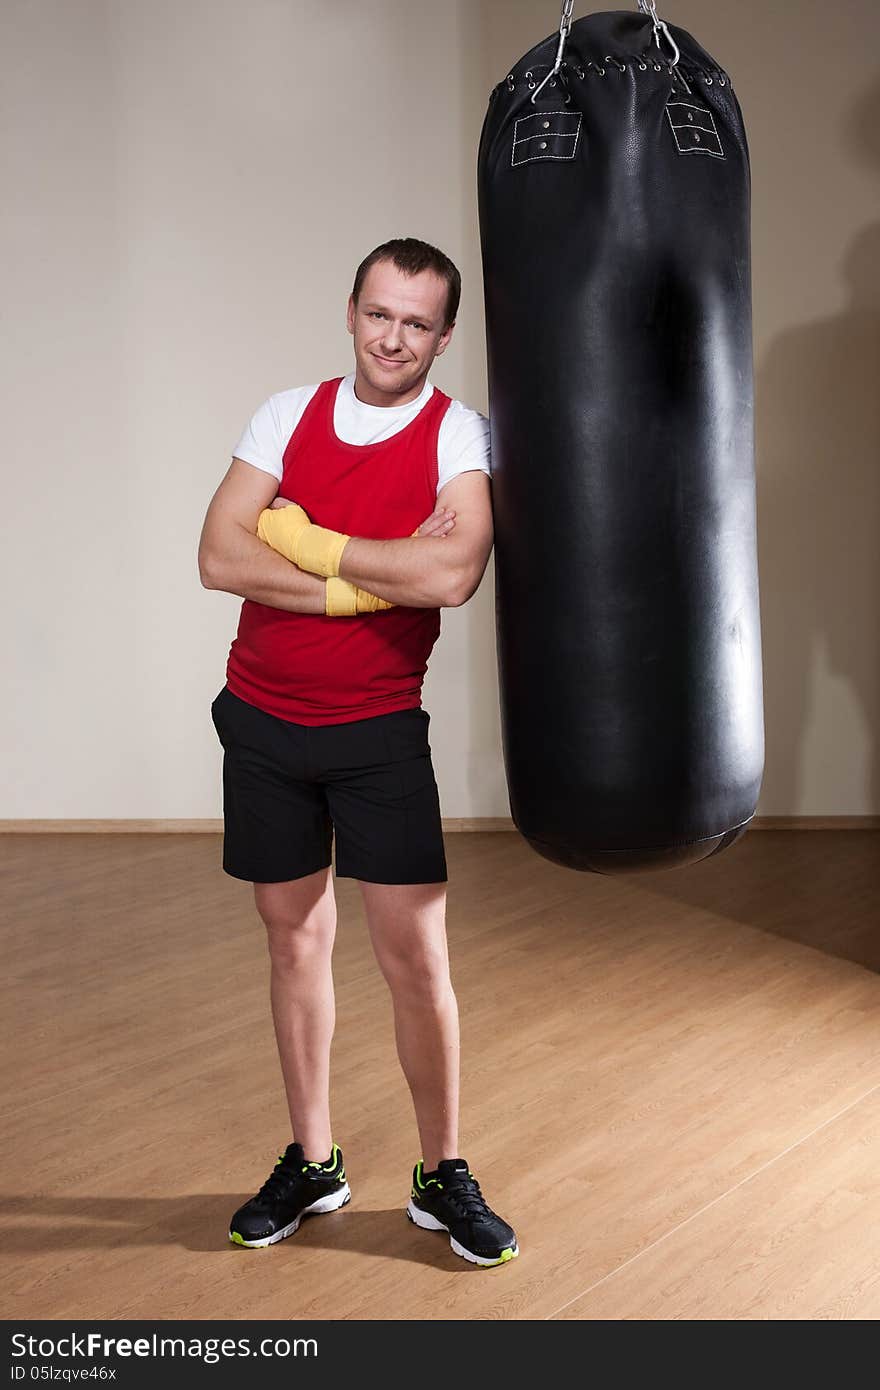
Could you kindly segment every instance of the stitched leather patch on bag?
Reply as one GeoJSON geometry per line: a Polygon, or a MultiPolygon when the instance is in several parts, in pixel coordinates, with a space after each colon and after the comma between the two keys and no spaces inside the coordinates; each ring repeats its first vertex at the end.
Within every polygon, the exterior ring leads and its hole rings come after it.
{"type": "Polygon", "coordinates": [[[575,158],[582,118],[581,112],[551,111],[539,111],[516,120],[511,157],[511,167],[543,159],[568,160],[575,158]]]}
{"type": "Polygon", "coordinates": [[[667,102],[666,110],[679,153],[704,153],[724,158],[723,150],[712,113],[707,109],[685,101],[667,102]]]}

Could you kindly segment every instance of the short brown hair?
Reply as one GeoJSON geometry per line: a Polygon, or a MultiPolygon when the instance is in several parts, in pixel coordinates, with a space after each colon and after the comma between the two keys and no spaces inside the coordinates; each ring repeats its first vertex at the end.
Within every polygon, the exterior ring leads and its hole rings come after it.
{"type": "Polygon", "coordinates": [[[447,282],[447,298],[444,327],[444,331],[454,324],[460,301],[461,291],[461,279],[459,271],[450,259],[436,247],[415,238],[396,238],[378,246],[362,261],[357,270],[352,291],[352,296],[356,305],[367,273],[370,267],[378,261],[390,261],[400,270],[412,277],[426,270],[432,271],[447,282]]]}

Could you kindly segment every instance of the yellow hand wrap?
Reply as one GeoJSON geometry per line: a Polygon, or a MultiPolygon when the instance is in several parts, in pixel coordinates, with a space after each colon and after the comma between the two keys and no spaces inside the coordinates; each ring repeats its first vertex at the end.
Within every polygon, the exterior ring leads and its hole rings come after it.
{"type": "Polygon", "coordinates": [[[325,611],[328,616],[350,616],[361,613],[374,612],[391,608],[395,605],[376,596],[344,579],[330,576],[326,581],[326,598],[325,611]]]}
{"type": "Polygon", "coordinates": [[[302,569],[324,578],[338,577],[341,556],[351,536],[310,523],[297,537],[295,563],[302,569]]]}
{"type": "Polygon", "coordinates": [[[303,530],[311,524],[306,512],[294,502],[282,508],[263,510],[259,515],[256,536],[296,564],[294,551],[297,539],[303,530]]]}
{"type": "Polygon", "coordinates": [[[258,521],[257,536],[302,569],[324,578],[338,576],[340,559],[350,536],[311,524],[306,512],[295,503],[283,507],[266,509],[261,512],[258,521]]]}

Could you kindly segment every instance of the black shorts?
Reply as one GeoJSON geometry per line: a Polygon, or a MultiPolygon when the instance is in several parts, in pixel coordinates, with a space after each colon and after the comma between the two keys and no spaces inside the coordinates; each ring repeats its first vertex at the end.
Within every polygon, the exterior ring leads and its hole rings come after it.
{"type": "Polygon", "coordinates": [[[336,876],[380,883],[431,883],[448,881],[439,800],[428,740],[429,714],[421,708],[405,709],[345,723],[309,727],[278,718],[238,698],[225,685],[211,706],[212,719],[223,749],[224,871],[233,877],[254,882],[286,882],[331,866],[334,828],[336,836],[336,876]]]}

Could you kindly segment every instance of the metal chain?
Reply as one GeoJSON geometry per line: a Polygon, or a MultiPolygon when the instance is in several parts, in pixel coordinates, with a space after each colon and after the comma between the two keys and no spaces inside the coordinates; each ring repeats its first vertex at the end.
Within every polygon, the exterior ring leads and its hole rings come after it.
{"type": "Polygon", "coordinates": [[[572,24],[572,14],[574,6],[574,0],[563,0],[561,12],[559,31],[559,42],[554,65],[532,95],[530,102],[534,103],[542,88],[559,72],[566,40],[572,24]]]}
{"type": "Polygon", "coordinates": [[[638,0],[638,9],[652,19],[654,39],[658,48],[662,53],[661,32],[665,36],[673,51],[674,55],[672,66],[676,68],[680,59],[680,52],[668,29],[666,22],[659,19],[656,9],[656,0],[638,0]]]}
{"type": "Polygon", "coordinates": [[[655,0],[638,0],[638,7],[640,11],[650,17],[653,25],[654,39],[659,50],[661,47],[659,34],[661,22],[657,14],[655,0]]]}
{"type": "MultiPolygon", "coordinates": [[[[559,28],[559,42],[553,66],[532,94],[530,100],[533,104],[545,85],[559,73],[562,62],[562,57],[568,35],[572,26],[574,0],[563,0],[559,28]]],[[[680,53],[664,21],[659,20],[656,9],[656,0],[638,0],[638,9],[652,19],[654,38],[658,48],[662,53],[661,30],[667,39],[674,53],[673,67],[677,66],[680,58],[680,53]]]]}

